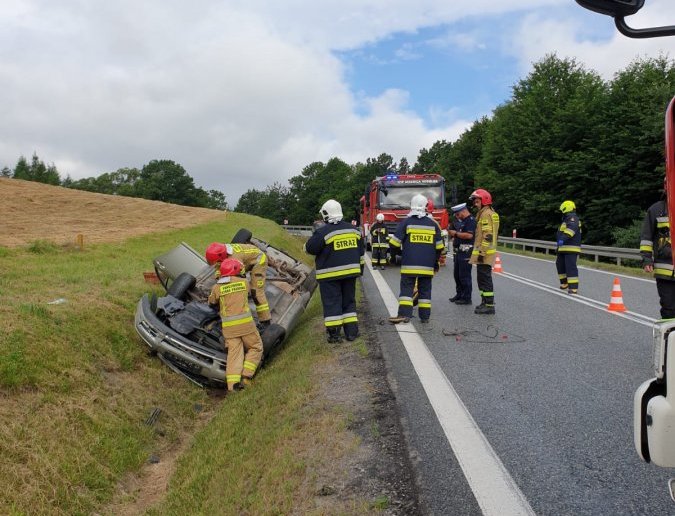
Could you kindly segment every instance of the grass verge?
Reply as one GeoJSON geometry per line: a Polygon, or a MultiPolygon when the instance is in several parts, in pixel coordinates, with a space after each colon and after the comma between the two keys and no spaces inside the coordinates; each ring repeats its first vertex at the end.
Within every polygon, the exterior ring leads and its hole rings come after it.
{"type": "MultiPolygon", "coordinates": [[[[269,221],[240,214],[228,214],[228,218],[190,229],[158,233],[117,244],[87,246],[82,250],[66,248],[42,240],[22,249],[3,249],[0,253],[0,325],[4,328],[0,340],[0,478],[4,490],[0,497],[0,511],[4,514],[90,514],[109,503],[124,477],[139,471],[150,456],[176,446],[202,422],[205,414],[215,413],[221,402],[211,398],[153,358],[148,357],[133,328],[133,312],[140,295],[154,287],[144,283],[142,273],[152,269],[151,259],[182,241],[202,251],[210,241],[226,241],[241,227],[300,258],[302,243],[269,221]],[[144,422],[155,408],[162,409],[161,425],[150,427],[144,422]]],[[[252,406],[244,401],[257,394],[253,391],[229,403],[234,410],[241,405],[236,421],[217,412],[219,422],[250,429],[252,406]]],[[[300,401],[293,392],[285,392],[287,371],[277,365],[266,374],[278,374],[283,381],[268,388],[290,396],[290,408],[300,401]]],[[[293,457],[286,457],[280,448],[279,456],[268,458],[274,464],[277,460],[294,470],[293,457]]],[[[300,393],[311,387],[306,375],[297,374],[300,393]]],[[[280,439],[291,439],[288,425],[281,425],[280,439]]],[[[286,484],[274,496],[292,497],[286,484]]],[[[270,413],[271,427],[279,414],[270,413]]],[[[316,336],[308,334],[309,347],[316,336]]]]}

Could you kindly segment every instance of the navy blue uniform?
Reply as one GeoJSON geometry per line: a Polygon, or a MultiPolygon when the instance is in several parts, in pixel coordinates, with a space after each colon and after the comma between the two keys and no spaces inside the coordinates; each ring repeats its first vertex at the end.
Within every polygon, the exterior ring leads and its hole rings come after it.
{"type": "Polygon", "coordinates": [[[306,252],[316,256],[316,277],[318,281],[323,306],[324,322],[329,336],[339,336],[340,328],[344,327],[345,336],[350,339],[356,338],[358,334],[358,322],[356,310],[355,291],[355,283],[356,277],[362,274],[364,262],[364,247],[359,230],[346,222],[342,221],[334,224],[327,223],[317,228],[305,245],[306,252]]]}
{"type": "Polygon", "coordinates": [[[640,250],[643,260],[643,265],[652,265],[661,307],[660,313],[663,319],[675,318],[675,274],[672,262],[672,245],[670,235],[670,226],[666,200],[662,200],[653,204],[648,210],[643,221],[641,233],[640,250]]]}
{"type": "Polygon", "coordinates": [[[371,262],[374,267],[377,266],[384,267],[387,262],[387,251],[389,247],[388,238],[388,231],[384,223],[379,221],[372,225],[370,229],[372,253],[371,258],[371,262]]]}
{"type": "Polygon", "coordinates": [[[563,216],[563,220],[557,232],[557,250],[556,265],[561,289],[569,288],[569,292],[576,292],[579,287],[579,281],[577,263],[577,259],[581,251],[581,223],[578,216],[575,212],[569,212],[563,216]]]}
{"type": "Polygon", "coordinates": [[[415,283],[417,281],[419,295],[418,302],[419,316],[421,320],[428,320],[431,312],[431,282],[444,246],[443,240],[440,228],[432,218],[425,216],[410,216],[398,225],[396,232],[390,239],[390,244],[393,248],[402,250],[400,289],[398,315],[402,317],[412,318],[413,306],[413,294],[415,283]]]}
{"type": "Polygon", "coordinates": [[[454,221],[454,229],[459,233],[471,233],[471,238],[467,239],[462,239],[457,236],[454,237],[453,246],[453,260],[454,264],[453,271],[456,287],[456,296],[453,300],[471,301],[472,297],[472,279],[471,274],[472,266],[469,262],[473,249],[474,239],[476,228],[476,221],[472,214],[464,219],[454,221]]]}

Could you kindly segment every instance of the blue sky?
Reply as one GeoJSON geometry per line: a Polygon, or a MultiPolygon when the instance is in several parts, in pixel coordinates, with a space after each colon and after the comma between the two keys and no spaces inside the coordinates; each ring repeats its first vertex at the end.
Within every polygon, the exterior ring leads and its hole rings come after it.
{"type": "MultiPolygon", "coordinates": [[[[352,164],[385,152],[413,163],[421,148],[429,148],[436,140],[454,141],[466,128],[509,98],[513,84],[528,74],[533,63],[552,51],[562,57],[571,57],[608,79],[638,56],[675,55],[675,38],[633,41],[615,32],[612,19],[582,9],[572,0],[326,0],[196,0],[92,1],[4,0],[0,3],[0,82],[3,86],[0,132],[0,166],[13,167],[19,157],[34,154],[75,179],[142,165],[154,159],[171,159],[181,164],[201,187],[223,191],[232,205],[244,191],[286,181],[312,162],[338,157],[352,164]]],[[[647,0],[645,9],[628,21],[635,27],[675,23],[675,1],[647,0]]]]}

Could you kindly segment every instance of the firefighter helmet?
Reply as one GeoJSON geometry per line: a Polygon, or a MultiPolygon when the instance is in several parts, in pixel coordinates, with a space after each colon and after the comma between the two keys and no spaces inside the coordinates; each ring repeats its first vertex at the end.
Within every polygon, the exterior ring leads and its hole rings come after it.
{"type": "Polygon", "coordinates": [[[342,209],[340,203],[333,199],[330,199],[323,204],[320,210],[321,215],[323,220],[330,223],[336,223],[342,220],[343,216],[342,209]]]}
{"type": "Polygon", "coordinates": [[[560,211],[564,214],[575,211],[576,207],[574,202],[570,200],[565,200],[560,206],[560,211]]]}
{"type": "Polygon", "coordinates": [[[379,212],[376,216],[376,220],[379,222],[383,222],[385,217],[384,218],[384,214],[380,213],[379,212]]]}
{"type": "Polygon", "coordinates": [[[476,198],[480,200],[483,206],[490,205],[492,204],[492,197],[490,193],[486,190],[482,189],[477,189],[470,195],[469,199],[473,202],[476,198]]]}
{"type": "Polygon", "coordinates": [[[410,204],[411,211],[425,212],[427,204],[427,198],[421,194],[417,194],[412,197],[410,204]]]}
{"type": "Polygon", "coordinates": [[[238,260],[231,258],[227,258],[222,261],[220,268],[220,273],[221,277],[230,276],[240,276],[242,269],[242,263],[238,260]]]}
{"type": "Polygon", "coordinates": [[[217,262],[222,262],[227,256],[227,248],[225,244],[215,242],[208,245],[206,250],[205,257],[208,263],[212,265],[217,262]]]}

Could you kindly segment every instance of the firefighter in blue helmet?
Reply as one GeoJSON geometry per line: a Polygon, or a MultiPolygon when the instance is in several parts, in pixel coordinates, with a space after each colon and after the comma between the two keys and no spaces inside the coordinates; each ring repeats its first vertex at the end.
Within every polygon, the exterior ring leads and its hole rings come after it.
{"type": "Polygon", "coordinates": [[[579,280],[577,264],[577,259],[581,251],[581,223],[578,216],[575,211],[576,207],[574,202],[570,200],[566,200],[561,204],[559,208],[563,215],[562,221],[557,232],[557,251],[556,266],[560,283],[560,289],[567,290],[569,294],[578,294],[579,280]]]}
{"type": "Polygon", "coordinates": [[[431,310],[432,279],[435,272],[439,270],[439,260],[444,247],[443,238],[439,226],[432,218],[428,217],[426,212],[427,200],[425,196],[418,194],[411,199],[409,216],[399,224],[394,235],[390,239],[390,245],[394,248],[401,251],[401,267],[400,290],[398,312],[396,316],[390,317],[389,321],[393,323],[407,322],[412,317],[413,307],[413,293],[416,280],[418,287],[418,314],[421,322],[425,323],[429,321],[431,310]]]}
{"type": "Polygon", "coordinates": [[[344,221],[341,205],[332,199],[325,202],[321,208],[320,213],[325,223],[316,229],[305,245],[306,252],[316,257],[316,272],[323,308],[325,326],[329,343],[342,342],[341,330],[343,327],[346,340],[353,341],[359,334],[356,309],[355,288],[356,278],[363,273],[364,261],[364,248],[359,229],[344,221]]]}

